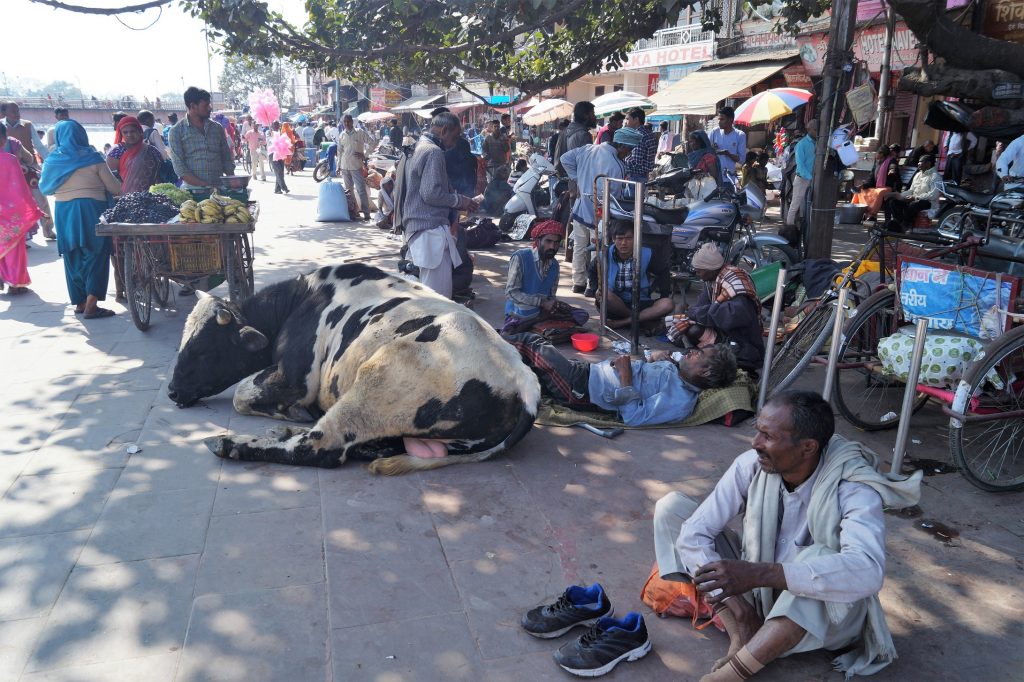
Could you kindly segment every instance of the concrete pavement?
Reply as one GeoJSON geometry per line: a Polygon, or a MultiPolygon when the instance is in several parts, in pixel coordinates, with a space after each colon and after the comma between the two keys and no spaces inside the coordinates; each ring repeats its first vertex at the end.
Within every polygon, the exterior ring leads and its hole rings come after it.
{"type": "MultiPolygon", "coordinates": [[[[612,442],[574,429],[536,427],[511,454],[488,462],[391,479],[375,477],[356,464],[330,471],[221,461],[200,442],[224,430],[253,434],[277,423],[233,413],[229,392],[179,411],[164,394],[184,320],[195,299],[178,298],[141,334],[120,305],[117,318],[86,321],[71,313],[56,247],[38,242],[30,252],[32,294],[0,297],[0,372],[5,400],[0,429],[0,681],[171,680],[506,681],[570,679],[552,663],[551,653],[563,640],[533,640],[517,626],[521,612],[578,581],[602,581],[619,613],[637,609],[647,616],[655,650],[642,661],[618,666],[613,679],[697,680],[725,650],[726,638],[715,630],[693,631],[688,621],[651,617],[638,595],[652,563],[651,514],[655,500],[672,489],[702,497],[751,438],[751,425],[628,432],[612,442]]],[[[954,473],[926,477],[921,518],[889,517],[888,574],[882,598],[901,658],[875,679],[1022,680],[1024,532],[1020,495],[983,494],[954,473]],[[960,537],[945,544],[914,526],[923,517],[955,527],[960,537]]],[[[392,270],[399,245],[366,225],[315,223],[316,187],[307,173],[289,179],[292,195],[274,196],[271,183],[253,183],[263,211],[256,235],[257,286],[341,259],[377,255],[382,266],[392,270]]],[[[476,255],[477,312],[498,323],[508,244],[476,255]]],[[[914,417],[912,456],[948,461],[944,418],[930,406],[914,417]]],[[[766,680],[840,680],[822,653],[779,661],[759,677],[766,680]]],[[[839,419],[840,432],[864,440],[881,453],[891,452],[894,433],[861,434],[839,419]]],[[[801,383],[819,390],[824,376],[812,368],[801,383]]]]}

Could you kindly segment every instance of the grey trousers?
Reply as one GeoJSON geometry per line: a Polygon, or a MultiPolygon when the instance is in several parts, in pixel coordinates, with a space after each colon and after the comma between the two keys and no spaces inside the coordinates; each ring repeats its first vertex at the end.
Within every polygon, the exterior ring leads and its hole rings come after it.
{"type": "Polygon", "coordinates": [[[368,196],[365,180],[360,170],[347,170],[343,169],[340,171],[346,191],[354,194],[358,202],[359,208],[366,216],[369,216],[371,208],[368,196]]]}
{"type": "Polygon", "coordinates": [[[589,249],[595,232],[583,223],[573,220],[572,224],[573,228],[572,233],[573,238],[572,281],[574,285],[583,286],[587,285],[587,279],[591,253],[589,249]]]}
{"type": "MultiPolygon", "coordinates": [[[[771,612],[765,615],[765,620],[785,616],[806,630],[806,634],[796,646],[786,652],[783,656],[820,649],[837,650],[846,647],[859,639],[867,613],[867,599],[852,603],[846,616],[838,623],[830,622],[824,601],[798,596],[784,590],[776,600],[771,612]]],[[[655,551],[660,574],[663,579],[690,582],[690,567],[684,566],[675,547],[682,525],[696,510],[700,503],[682,493],[672,492],[657,501],[653,518],[655,551]]],[[[715,540],[715,551],[724,559],[739,559],[742,554],[742,545],[739,535],[730,529],[725,529],[715,540]]]]}

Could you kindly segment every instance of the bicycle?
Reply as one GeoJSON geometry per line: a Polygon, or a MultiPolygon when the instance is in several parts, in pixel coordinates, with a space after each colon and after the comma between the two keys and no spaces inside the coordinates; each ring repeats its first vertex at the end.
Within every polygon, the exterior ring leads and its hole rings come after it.
{"type": "Polygon", "coordinates": [[[854,309],[870,296],[873,288],[857,275],[864,263],[873,261],[872,256],[878,255],[880,286],[885,285],[887,275],[891,273],[898,247],[894,244],[907,241],[926,242],[947,245],[949,241],[938,237],[892,232],[887,231],[880,227],[871,227],[871,237],[845,270],[842,277],[834,281],[822,295],[812,301],[801,303],[796,317],[802,316],[799,322],[788,332],[782,345],[773,356],[768,374],[765,378],[767,398],[788,388],[812,361],[824,345],[834,325],[835,317],[838,313],[839,291],[849,287],[854,309]],[[887,247],[893,258],[886,256],[887,247]]]}
{"type": "Polygon", "coordinates": [[[252,175],[252,162],[250,148],[246,145],[241,152],[240,157],[241,164],[245,175],[252,175]]]}

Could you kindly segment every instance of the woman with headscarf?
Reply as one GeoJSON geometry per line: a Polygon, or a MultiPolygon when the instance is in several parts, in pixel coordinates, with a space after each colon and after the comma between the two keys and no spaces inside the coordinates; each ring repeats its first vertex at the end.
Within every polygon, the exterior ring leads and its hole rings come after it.
{"type": "Polygon", "coordinates": [[[40,218],[44,215],[37,205],[23,173],[18,159],[10,153],[0,151],[0,290],[6,283],[10,294],[24,293],[31,282],[27,268],[27,256],[26,239],[29,232],[40,218]]]}
{"type": "Polygon", "coordinates": [[[720,185],[722,184],[721,167],[710,140],[706,132],[702,130],[696,130],[689,133],[688,138],[687,152],[688,164],[690,168],[707,173],[720,185]]]}
{"type": "Polygon", "coordinates": [[[108,204],[108,195],[120,195],[121,187],[108,168],[102,155],[89,145],[87,133],[74,119],[57,122],[55,129],[56,147],[49,155],[40,180],[42,194],[55,196],[55,218],[58,251],[63,257],[68,292],[76,313],[90,319],[114,316],[114,311],[99,307],[98,302],[105,300],[109,276],[109,267],[112,244],[110,237],[99,237],[94,228],[108,204]]]}
{"type": "Polygon", "coordinates": [[[159,182],[159,177],[163,162],[163,157],[159,150],[143,140],[142,125],[135,116],[126,116],[117,123],[115,135],[115,145],[107,156],[106,162],[111,171],[116,173],[121,181],[121,194],[148,190],[150,186],[159,182]]]}

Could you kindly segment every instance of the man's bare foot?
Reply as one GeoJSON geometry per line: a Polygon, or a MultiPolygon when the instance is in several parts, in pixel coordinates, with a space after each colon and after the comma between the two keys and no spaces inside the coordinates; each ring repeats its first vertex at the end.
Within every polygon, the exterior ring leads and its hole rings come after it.
{"type": "Polygon", "coordinates": [[[622,328],[631,325],[631,318],[607,318],[607,326],[610,328],[622,328]]]}
{"type": "Polygon", "coordinates": [[[742,647],[746,645],[763,624],[753,607],[743,597],[735,597],[726,601],[723,608],[716,609],[716,613],[721,619],[730,638],[730,644],[726,655],[716,661],[712,668],[713,672],[724,666],[742,647]]]}

